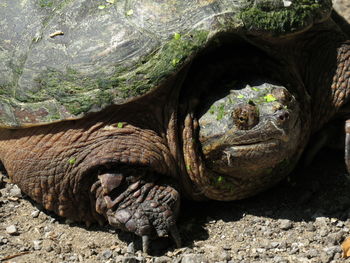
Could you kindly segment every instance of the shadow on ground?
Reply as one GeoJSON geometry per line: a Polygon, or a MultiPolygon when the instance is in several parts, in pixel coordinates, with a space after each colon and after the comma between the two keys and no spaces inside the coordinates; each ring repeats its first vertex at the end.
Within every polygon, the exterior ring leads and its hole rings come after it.
{"type": "Polygon", "coordinates": [[[306,221],[304,222],[314,221],[317,216],[324,216],[343,220],[348,217],[350,205],[350,181],[345,168],[343,154],[342,152],[329,149],[323,149],[316,157],[308,168],[299,167],[287,178],[271,189],[261,194],[250,199],[232,202],[218,202],[214,201],[204,202],[183,202],[182,215],[179,221],[180,230],[186,246],[191,246],[195,240],[205,240],[208,236],[205,226],[211,220],[222,220],[225,222],[234,222],[239,220],[245,215],[249,215],[260,216],[275,219],[288,219],[295,222],[306,221]]]}

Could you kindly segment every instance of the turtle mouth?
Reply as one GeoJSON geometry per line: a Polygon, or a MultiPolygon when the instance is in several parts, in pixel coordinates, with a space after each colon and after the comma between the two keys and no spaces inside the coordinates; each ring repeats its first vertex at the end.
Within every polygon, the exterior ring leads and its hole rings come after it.
{"type": "Polygon", "coordinates": [[[271,167],[284,160],[286,156],[283,150],[283,142],[278,139],[269,139],[269,140],[247,144],[233,145],[224,145],[208,153],[204,153],[206,167],[211,170],[217,173],[224,174],[236,177],[246,176],[248,170],[265,169],[271,167]],[[246,169],[246,172],[242,173],[241,169],[246,169]],[[239,173],[236,169],[240,169],[239,173]]]}
{"type": "MultiPolygon", "coordinates": [[[[200,135],[203,134],[204,135],[199,137],[199,141],[203,147],[204,154],[208,150],[213,150],[218,148],[235,147],[245,147],[257,145],[261,145],[266,144],[270,142],[277,142],[286,143],[290,140],[290,136],[284,129],[277,127],[280,125],[272,121],[268,124],[262,123],[258,124],[253,130],[247,131],[242,131],[234,127],[225,131],[221,133],[209,136],[206,136],[208,133],[202,130],[207,129],[206,124],[201,126],[200,135]],[[261,131],[265,131],[264,133],[261,131]]],[[[297,125],[297,119],[294,119],[290,126],[295,129],[297,125]]]]}
{"type": "Polygon", "coordinates": [[[229,131],[224,135],[204,141],[200,139],[202,153],[204,157],[204,161],[207,168],[218,173],[236,177],[247,177],[250,171],[254,171],[258,172],[253,176],[258,176],[260,171],[272,168],[290,156],[297,149],[295,148],[297,138],[300,132],[299,125],[297,125],[292,134],[288,131],[280,133],[261,128],[260,133],[265,132],[268,137],[263,139],[256,137],[249,140],[241,140],[233,132],[231,135],[229,131]]]}
{"type": "MultiPolygon", "coordinates": [[[[271,146],[275,147],[275,145],[280,143],[283,140],[275,138],[270,138],[272,139],[269,139],[262,141],[247,142],[243,142],[239,144],[234,144],[230,145],[230,147],[236,149],[245,148],[245,149],[258,146],[267,147],[271,146]]],[[[224,147],[225,149],[228,145],[225,147],[224,147]]]]}

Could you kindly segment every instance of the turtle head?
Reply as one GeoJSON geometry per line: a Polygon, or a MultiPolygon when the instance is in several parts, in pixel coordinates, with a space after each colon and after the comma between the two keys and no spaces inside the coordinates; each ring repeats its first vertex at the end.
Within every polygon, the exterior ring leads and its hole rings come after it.
{"type": "Polygon", "coordinates": [[[308,29],[316,23],[319,23],[325,20],[330,16],[332,9],[332,4],[331,0],[252,0],[250,4],[243,8],[243,11],[239,14],[244,26],[249,33],[261,35],[279,36],[283,36],[300,32],[302,32],[308,29]]]}
{"type": "Polygon", "coordinates": [[[271,177],[278,176],[277,181],[292,170],[295,164],[294,157],[300,146],[301,126],[299,105],[295,98],[285,87],[267,83],[252,86],[244,84],[240,87],[230,90],[229,94],[217,100],[204,110],[199,119],[199,137],[206,169],[217,191],[220,186],[233,189],[222,189],[227,195],[221,194],[215,197],[211,193],[205,194],[211,198],[229,200],[242,198],[262,190],[267,187],[264,182],[265,180],[269,185],[275,181],[271,177]],[[243,189],[243,193],[239,193],[238,189],[243,189]]]}

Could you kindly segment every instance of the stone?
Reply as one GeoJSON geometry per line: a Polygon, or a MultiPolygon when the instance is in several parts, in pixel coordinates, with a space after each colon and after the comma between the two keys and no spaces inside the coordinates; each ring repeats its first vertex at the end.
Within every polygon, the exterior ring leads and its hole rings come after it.
{"type": "Polygon", "coordinates": [[[181,263],[206,263],[208,262],[203,255],[199,254],[184,254],[182,258],[181,263]]]}
{"type": "Polygon", "coordinates": [[[126,257],[122,257],[121,260],[122,263],[144,263],[146,262],[145,258],[141,257],[129,256],[124,256],[126,257]]]}
{"type": "Polygon", "coordinates": [[[102,252],[102,257],[106,259],[108,259],[112,257],[113,256],[113,252],[110,250],[106,250],[102,252]]]}
{"type": "Polygon", "coordinates": [[[7,227],[6,228],[6,232],[11,235],[17,235],[18,233],[17,227],[15,225],[11,225],[7,227]]]}
{"type": "Polygon", "coordinates": [[[19,198],[22,197],[22,193],[18,186],[16,185],[14,185],[10,190],[10,196],[19,198]]]}
{"type": "Polygon", "coordinates": [[[54,250],[52,246],[48,246],[46,249],[47,252],[50,252],[54,250]]]}
{"type": "Polygon", "coordinates": [[[284,230],[288,230],[292,228],[293,226],[291,220],[285,219],[281,220],[280,219],[279,225],[280,229],[284,230]]]}
{"type": "Polygon", "coordinates": [[[40,240],[34,240],[33,242],[33,246],[34,250],[41,250],[42,246],[42,241],[40,240]]]}
{"type": "Polygon", "coordinates": [[[31,215],[33,218],[37,218],[39,216],[40,212],[39,210],[36,210],[32,212],[31,215]]]}
{"type": "Polygon", "coordinates": [[[170,258],[166,256],[162,256],[160,257],[156,257],[153,259],[153,263],[166,263],[171,262],[171,258],[170,258]]]}

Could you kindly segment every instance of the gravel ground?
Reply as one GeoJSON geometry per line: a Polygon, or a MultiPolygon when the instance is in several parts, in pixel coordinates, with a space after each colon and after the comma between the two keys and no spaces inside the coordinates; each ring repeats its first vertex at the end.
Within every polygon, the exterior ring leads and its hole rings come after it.
{"type": "Polygon", "coordinates": [[[350,21],[350,1],[348,0],[333,0],[334,7],[339,13],[340,14],[348,21],[350,21]]]}
{"type": "MultiPolygon", "coordinates": [[[[89,228],[68,221],[46,212],[26,198],[16,186],[10,183],[5,175],[0,174],[0,262],[29,262],[85,262],[89,263],[102,262],[173,262],[182,263],[217,262],[274,262],[279,263],[318,262],[350,262],[341,258],[340,244],[350,233],[350,180],[343,163],[343,153],[328,149],[322,151],[308,168],[300,167],[288,178],[272,189],[251,199],[235,202],[206,202],[200,203],[184,202],[182,206],[182,215],[179,220],[180,233],[183,239],[183,248],[175,249],[172,242],[166,238],[152,242],[151,257],[140,252],[140,240],[131,235],[119,232],[107,227],[94,226],[89,228]],[[133,240],[136,246],[130,245],[133,240]]],[[[350,0],[335,0],[336,7],[342,15],[350,20],[350,0]]]]}
{"type": "Polygon", "coordinates": [[[206,202],[200,203],[184,202],[179,225],[184,244],[183,248],[175,249],[171,241],[165,238],[152,243],[151,257],[140,252],[140,240],[128,234],[116,232],[108,227],[92,227],[88,229],[82,225],[73,223],[37,209],[20,191],[15,185],[9,183],[6,177],[2,176],[0,204],[0,258],[5,262],[145,262],[177,262],[182,263],[217,262],[316,262],[342,262],[340,244],[346,236],[350,236],[350,180],[345,170],[342,153],[331,150],[323,150],[309,168],[299,168],[288,178],[272,189],[254,198],[236,202],[206,202]],[[131,241],[135,242],[135,247],[128,245],[131,241]]]}

